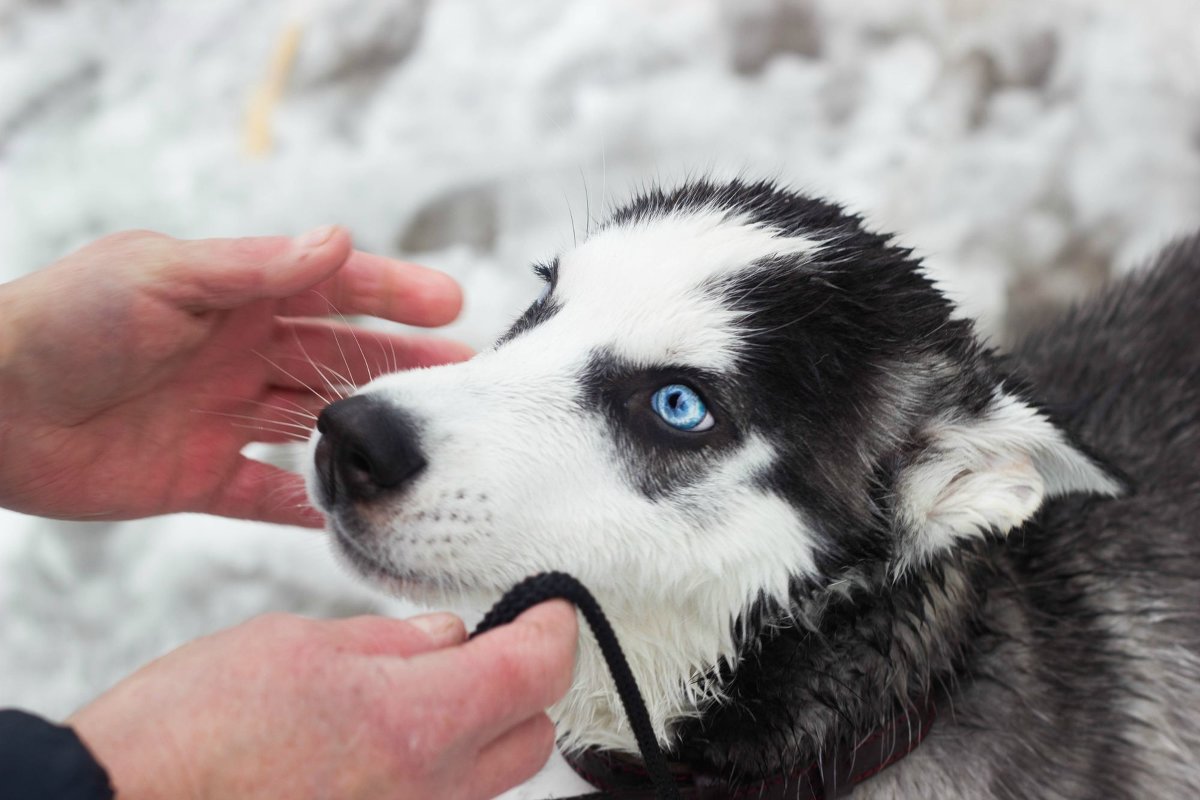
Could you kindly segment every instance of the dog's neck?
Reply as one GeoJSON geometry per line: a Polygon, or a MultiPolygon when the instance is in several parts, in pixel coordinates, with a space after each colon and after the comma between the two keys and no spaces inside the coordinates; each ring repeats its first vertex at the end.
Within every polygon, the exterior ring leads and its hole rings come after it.
{"type": "MultiPolygon", "coordinates": [[[[903,706],[921,702],[943,681],[951,680],[969,645],[984,599],[981,592],[994,580],[995,546],[982,541],[897,580],[882,570],[876,575],[856,574],[825,588],[796,586],[790,610],[764,605],[751,621],[742,620],[707,641],[683,641],[672,621],[695,610],[643,609],[642,617],[631,620],[621,609],[613,615],[625,650],[663,744],[672,751],[674,757],[710,771],[749,778],[778,774],[814,761],[821,752],[837,742],[854,741],[888,724],[903,706]]],[[[594,642],[583,640],[573,689],[555,710],[566,748],[589,746],[636,753],[631,733],[594,642]]]]}
{"type": "MultiPolygon", "coordinates": [[[[733,626],[704,624],[701,618],[713,616],[700,598],[678,596],[659,600],[650,607],[630,603],[626,598],[596,595],[616,632],[660,743],[667,747],[673,739],[672,732],[680,720],[692,718],[722,697],[721,675],[714,665],[729,663],[736,657],[739,645],[733,626]]],[[[636,742],[605,661],[587,626],[582,626],[573,682],[566,696],[549,711],[560,732],[560,745],[567,751],[591,747],[637,754],[636,742]]]]}
{"type": "Polygon", "coordinates": [[[724,701],[710,705],[695,719],[683,722],[675,731],[677,757],[709,769],[746,778],[768,776],[809,764],[835,744],[858,740],[889,725],[901,710],[923,704],[931,694],[951,683],[970,649],[984,604],[986,587],[995,580],[995,545],[981,542],[894,581],[888,574],[859,576],[842,591],[825,589],[797,593],[798,624],[764,628],[758,639],[744,648],[740,664],[723,687],[724,701]]]}

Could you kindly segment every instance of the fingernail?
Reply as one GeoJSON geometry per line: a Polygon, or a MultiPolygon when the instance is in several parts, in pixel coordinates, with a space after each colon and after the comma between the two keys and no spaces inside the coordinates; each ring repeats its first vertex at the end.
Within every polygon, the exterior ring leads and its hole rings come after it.
{"type": "Polygon", "coordinates": [[[311,230],[295,238],[296,245],[301,248],[314,248],[324,244],[331,239],[336,231],[338,226],[334,225],[324,225],[311,230]]]}
{"type": "Polygon", "coordinates": [[[461,639],[462,623],[456,615],[445,612],[436,612],[413,617],[407,620],[410,624],[429,635],[436,643],[443,644],[453,643],[461,639]]]}

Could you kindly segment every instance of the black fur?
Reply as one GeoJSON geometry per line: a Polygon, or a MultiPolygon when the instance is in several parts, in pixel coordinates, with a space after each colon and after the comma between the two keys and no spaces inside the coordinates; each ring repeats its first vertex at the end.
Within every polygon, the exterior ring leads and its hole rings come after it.
{"type": "Polygon", "coordinates": [[[551,318],[560,310],[560,306],[554,301],[553,290],[557,282],[558,268],[558,258],[547,264],[535,264],[533,270],[548,286],[548,294],[543,299],[530,305],[525,311],[499,339],[495,344],[498,346],[539,325],[551,318]]]}
{"type": "Polygon", "coordinates": [[[627,464],[626,474],[632,476],[635,488],[651,499],[673,499],[682,491],[696,484],[729,448],[742,440],[734,416],[725,412],[725,403],[734,401],[736,391],[727,378],[689,368],[665,368],[647,369],[624,363],[610,352],[593,353],[581,378],[580,406],[585,412],[599,408],[603,410],[613,437],[627,464]],[[686,384],[698,391],[717,420],[712,429],[701,432],[681,431],[671,428],[651,408],[651,397],[658,389],[671,384],[686,384]]]}

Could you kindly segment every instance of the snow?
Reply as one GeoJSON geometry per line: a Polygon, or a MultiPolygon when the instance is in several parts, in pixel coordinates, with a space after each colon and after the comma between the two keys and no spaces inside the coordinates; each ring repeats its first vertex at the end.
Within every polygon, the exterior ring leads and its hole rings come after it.
{"type": "MultiPolygon", "coordinates": [[[[1186,0],[995,2],[980,0],[441,0],[169,3],[146,0],[0,0],[0,280],[31,270],[106,232],[141,226],[187,237],[297,232],[332,220],[350,225],[361,248],[418,259],[454,274],[465,285],[469,307],[449,333],[484,346],[537,290],[526,266],[585,235],[588,223],[639,186],[698,174],[771,176],[845,201],[922,253],[937,278],[992,335],[1078,296],[1200,222],[1200,8],[1186,0]],[[257,158],[247,150],[247,108],[289,30],[299,35],[296,59],[271,123],[271,149],[257,158]]],[[[270,609],[325,615],[410,612],[404,603],[375,594],[336,566],[318,534],[190,515],[112,525],[51,522],[2,513],[0,527],[0,701],[61,717],[133,668],[178,643],[270,609]]]]}

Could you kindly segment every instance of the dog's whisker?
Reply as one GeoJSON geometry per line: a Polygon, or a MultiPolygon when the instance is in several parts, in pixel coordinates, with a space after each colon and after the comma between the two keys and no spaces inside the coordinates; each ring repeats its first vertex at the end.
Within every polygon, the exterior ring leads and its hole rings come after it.
{"type": "Polygon", "coordinates": [[[585,242],[590,238],[592,221],[590,207],[590,193],[588,189],[586,174],[581,166],[579,171],[583,187],[585,203],[585,242]]]}
{"type": "MultiPolygon", "coordinates": [[[[214,395],[215,398],[225,400],[234,405],[249,404],[278,411],[282,413],[288,413],[300,417],[316,420],[317,414],[312,410],[298,403],[277,394],[273,396],[276,401],[290,405],[292,409],[284,408],[259,400],[250,400],[241,396],[225,394],[227,395],[214,395]]],[[[322,408],[329,403],[331,399],[321,396],[322,408]]]]}
{"type": "MultiPolygon", "coordinates": [[[[340,310],[323,294],[317,290],[313,290],[321,299],[325,301],[329,309],[339,317],[346,329],[351,335],[360,353],[367,376],[367,382],[374,380],[375,376],[372,370],[370,361],[367,357],[354,327],[340,310]]],[[[348,372],[353,372],[335,334],[335,342],[337,342],[348,372]]]]}
{"type": "Polygon", "coordinates": [[[249,430],[254,430],[269,433],[289,439],[296,442],[303,442],[307,441],[307,436],[288,431],[278,429],[262,424],[231,423],[229,427],[249,430]]]}
{"type": "MultiPolygon", "coordinates": [[[[333,383],[325,373],[326,368],[335,377],[342,381],[342,385],[353,384],[349,379],[330,367],[323,368],[311,356],[303,344],[295,328],[292,328],[292,335],[295,343],[307,361],[316,371],[331,393],[343,400],[346,395],[333,383]]],[[[337,339],[335,332],[334,337],[335,343],[337,339]]]]}
{"type": "Polygon", "coordinates": [[[247,401],[254,405],[282,413],[289,414],[302,419],[310,420],[315,423],[317,419],[318,415],[299,404],[281,397],[277,397],[276,400],[281,403],[286,403],[295,407],[290,408],[261,401],[247,401]]]}
{"type": "Polygon", "coordinates": [[[387,336],[388,352],[383,353],[384,368],[389,372],[399,372],[398,358],[395,346],[395,337],[389,334],[387,336]]]}
{"type": "Polygon", "coordinates": [[[601,146],[601,162],[602,170],[601,174],[602,180],[601,194],[600,199],[601,206],[600,213],[605,214],[610,205],[607,193],[607,168],[606,145],[606,137],[604,129],[600,128],[601,146]]]}
{"type": "Polygon", "coordinates": [[[576,223],[573,212],[569,196],[568,197],[566,189],[564,189],[562,193],[564,201],[567,207],[572,235],[572,245],[576,248],[578,245],[578,239],[576,223]]]}
{"type": "Polygon", "coordinates": [[[271,419],[236,413],[216,411],[207,409],[192,409],[193,412],[222,417],[248,421],[281,428],[295,429],[304,432],[306,436],[312,431],[312,427],[295,422],[271,419]]]}
{"type": "Polygon", "coordinates": [[[292,379],[298,385],[310,392],[324,404],[328,404],[328,399],[322,395],[306,382],[301,380],[296,376],[258,350],[252,348],[251,352],[265,361],[286,376],[292,379]]]}

